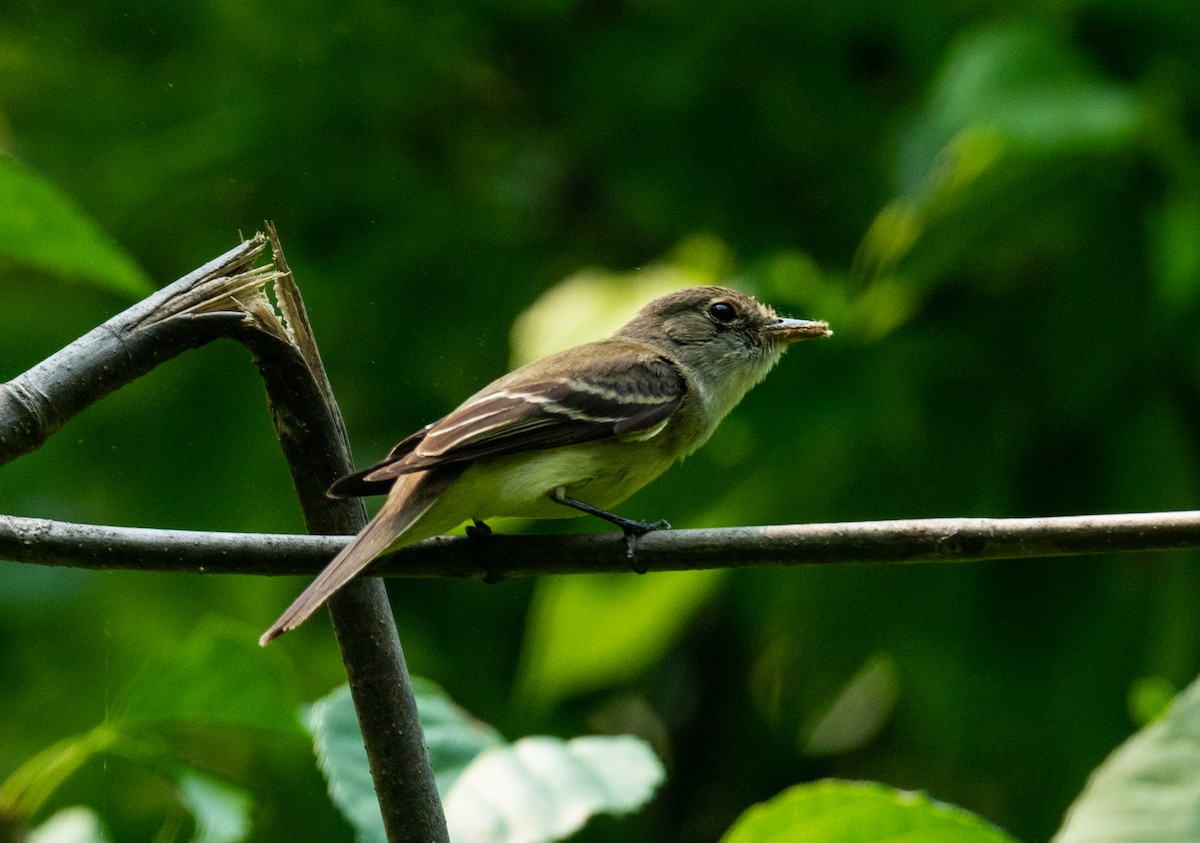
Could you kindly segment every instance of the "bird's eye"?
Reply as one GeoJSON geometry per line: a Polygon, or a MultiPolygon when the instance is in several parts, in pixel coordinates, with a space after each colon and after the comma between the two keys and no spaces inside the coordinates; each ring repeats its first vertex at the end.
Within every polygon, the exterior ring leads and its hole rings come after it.
{"type": "Polygon", "coordinates": [[[719,301],[712,304],[708,310],[708,314],[715,320],[720,323],[727,324],[735,320],[737,316],[737,312],[735,307],[729,303],[724,301],[719,301]]]}

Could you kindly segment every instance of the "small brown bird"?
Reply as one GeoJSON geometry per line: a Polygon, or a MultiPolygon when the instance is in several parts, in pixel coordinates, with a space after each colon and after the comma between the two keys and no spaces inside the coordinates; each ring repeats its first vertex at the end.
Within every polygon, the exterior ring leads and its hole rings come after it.
{"type": "Polygon", "coordinates": [[[825,322],[784,318],[746,294],[716,285],[687,288],[653,300],[610,338],[569,349],[521,367],[491,383],[451,413],[401,441],[383,461],[337,481],[328,492],[336,497],[389,493],[377,516],[343,549],[259,640],[262,645],[303,622],[327,599],[379,555],[448,531],[465,521],[502,516],[557,518],[593,514],[620,526],[629,538],[666,525],[631,521],[608,511],[705,443],[719,423],[752,387],[761,381],[793,342],[832,334],[825,322]]]}

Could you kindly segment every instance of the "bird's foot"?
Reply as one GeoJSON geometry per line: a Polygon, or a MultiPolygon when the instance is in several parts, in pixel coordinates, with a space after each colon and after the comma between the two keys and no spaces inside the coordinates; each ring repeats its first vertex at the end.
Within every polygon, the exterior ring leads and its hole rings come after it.
{"type": "MultiPolygon", "coordinates": [[[[472,524],[465,527],[465,533],[469,541],[474,543],[482,549],[482,544],[494,535],[494,531],[483,520],[472,518],[472,524]]],[[[482,577],[483,582],[489,585],[498,583],[505,579],[505,574],[501,571],[487,570],[482,577]]]]}
{"type": "Polygon", "coordinates": [[[645,573],[646,569],[638,565],[636,558],[636,545],[637,539],[649,532],[672,528],[668,521],[660,520],[650,523],[626,518],[566,495],[563,487],[558,487],[548,492],[548,497],[556,502],[580,511],[603,519],[619,527],[624,534],[626,542],[626,554],[634,571],[638,573],[645,573]]]}
{"type": "Polygon", "coordinates": [[[468,525],[465,529],[465,533],[468,538],[474,540],[482,540],[492,536],[494,532],[483,520],[472,518],[473,525],[468,525]]]}
{"type": "Polygon", "coordinates": [[[635,573],[644,574],[648,570],[638,562],[636,556],[636,547],[637,541],[641,536],[654,531],[671,529],[671,524],[667,521],[661,519],[651,523],[622,518],[618,524],[625,536],[627,558],[630,562],[630,567],[635,573]]]}

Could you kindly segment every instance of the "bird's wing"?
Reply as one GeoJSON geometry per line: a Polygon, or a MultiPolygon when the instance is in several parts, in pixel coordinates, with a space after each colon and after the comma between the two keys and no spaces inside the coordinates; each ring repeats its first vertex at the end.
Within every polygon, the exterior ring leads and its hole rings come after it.
{"type": "Polygon", "coordinates": [[[445,417],[405,439],[383,461],[337,482],[329,492],[337,496],[385,492],[400,475],[448,464],[622,436],[649,438],[657,434],[677,409],[688,387],[675,365],[665,358],[632,346],[619,355],[598,355],[590,367],[541,367],[537,377],[521,377],[521,369],[492,384],[445,417]]]}
{"type": "Polygon", "coordinates": [[[417,447],[430,429],[440,422],[435,422],[420,429],[407,437],[394,447],[390,453],[381,461],[339,479],[332,484],[327,493],[331,498],[361,497],[387,493],[395,483],[396,474],[381,477],[373,477],[382,470],[404,459],[417,447]]]}

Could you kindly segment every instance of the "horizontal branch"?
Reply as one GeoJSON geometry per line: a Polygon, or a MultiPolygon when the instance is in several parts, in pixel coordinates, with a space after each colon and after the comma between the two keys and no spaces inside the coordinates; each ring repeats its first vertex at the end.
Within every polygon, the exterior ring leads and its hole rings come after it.
{"type": "MultiPolygon", "coordinates": [[[[651,571],[843,563],[957,562],[1176,549],[1200,547],[1200,511],[1008,519],[950,518],[664,531],[647,534],[637,542],[637,568],[651,571]]],[[[0,515],[0,558],[31,563],[89,568],[271,575],[315,575],[350,538],[346,537],[205,532],[96,526],[0,515]]],[[[565,573],[629,571],[625,540],[619,532],[575,535],[494,535],[486,538],[438,537],[384,557],[370,569],[381,576],[497,578],[565,573]]]]}

